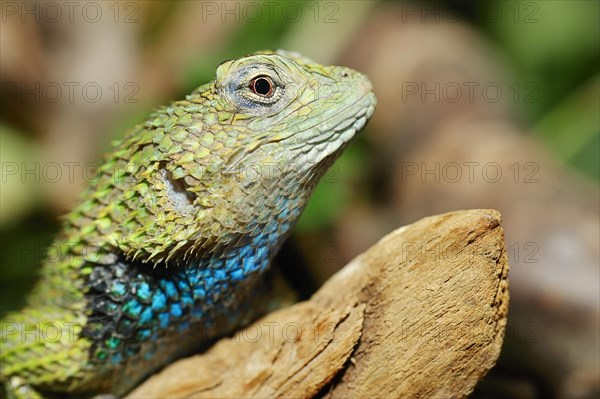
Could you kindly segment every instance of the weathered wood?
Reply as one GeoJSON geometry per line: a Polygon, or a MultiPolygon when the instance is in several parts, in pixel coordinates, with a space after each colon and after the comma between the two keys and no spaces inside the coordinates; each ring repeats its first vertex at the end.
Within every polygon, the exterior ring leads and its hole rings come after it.
{"type": "Polygon", "coordinates": [[[358,397],[452,398],[467,396],[478,381],[494,364],[500,352],[506,322],[508,303],[508,266],[499,213],[492,210],[470,210],[429,217],[391,233],[332,277],[310,300],[272,313],[230,338],[222,339],[204,354],[178,361],[150,379],[130,394],[131,398],[269,397],[358,397]]]}

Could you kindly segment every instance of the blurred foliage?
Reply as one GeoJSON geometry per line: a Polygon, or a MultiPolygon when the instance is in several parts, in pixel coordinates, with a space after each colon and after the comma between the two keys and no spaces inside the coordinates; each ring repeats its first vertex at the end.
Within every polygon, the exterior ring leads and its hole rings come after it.
{"type": "Polygon", "coordinates": [[[528,1],[518,2],[492,2],[502,17],[497,20],[490,16],[482,24],[497,40],[509,58],[512,67],[521,81],[532,81],[538,84],[543,95],[536,95],[536,107],[532,107],[532,117],[540,117],[565,96],[582,84],[598,71],[598,51],[600,44],[598,21],[600,10],[600,3],[595,1],[528,1]]]}
{"type": "Polygon", "coordinates": [[[44,260],[49,245],[51,245],[53,236],[58,232],[58,221],[47,214],[37,212],[20,219],[20,223],[2,231],[2,240],[0,240],[0,261],[2,273],[0,273],[0,318],[6,311],[22,307],[26,295],[32,287],[37,277],[37,271],[44,260]]]}
{"type": "Polygon", "coordinates": [[[33,207],[37,206],[39,197],[38,193],[39,185],[34,179],[25,179],[23,175],[21,165],[26,164],[33,164],[39,161],[39,152],[29,140],[23,134],[8,126],[0,122],[0,158],[2,162],[2,178],[0,196],[0,226],[4,227],[14,225],[27,215],[33,207]]]}
{"type": "Polygon", "coordinates": [[[241,22],[228,46],[220,47],[218,51],[208,54],[199,54],[186,73],[184,78],[185,84],[185,93],[189,92],[198,86],[198,82],[206,82],[214,79],[214,73],[215,65],[218,65],[225,60],[237,58],[241,55],[249,54],[258,50],[275,49],[280,47],[281,38],[290,27],[282,18],[276,18],[273,22],[269,22],[265,17],[253,23],[241,22]]]}
{"type": "Polygon", "coordinates": [[[519,82],[534,82],[536,91],[532,102],[521,108],[529,123],[536,124],[540,139],[550,147],[558,157],[589,176],[600,178],[599,162],[600,120],[598,113],[600,109],[600,81],[596,75],[600,69],[600,24],[600,1],[509,1],[505,2],[487,1],[480,5],[480,26],[494,38],[505,52],[519,82]]]}
{"type": "Polygon", "coordinates": [[[559,156],[573,166],[593,176],[597,179],[600,178],[600,160],[598,153],[600,146],[600,134],[598,112],[600,105],[599,89],[600,85],[600,76],[596,75],[573,93],[571,93],[557,105],[548,111],[541,119],[536,127],[536,131],[542,140],[559,156]]]}

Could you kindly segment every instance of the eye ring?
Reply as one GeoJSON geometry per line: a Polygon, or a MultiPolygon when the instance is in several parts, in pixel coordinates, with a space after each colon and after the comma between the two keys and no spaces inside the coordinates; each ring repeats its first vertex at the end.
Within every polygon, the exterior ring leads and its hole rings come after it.
{"type": "Polygon", "coordinates": [[[273,96],[274,90],[274,85],[271,79],[267,76],[260,75],[256,77],[250,81],[249,86],[248,86],[253,93],[262,97],[269,98],[273,96]]]}

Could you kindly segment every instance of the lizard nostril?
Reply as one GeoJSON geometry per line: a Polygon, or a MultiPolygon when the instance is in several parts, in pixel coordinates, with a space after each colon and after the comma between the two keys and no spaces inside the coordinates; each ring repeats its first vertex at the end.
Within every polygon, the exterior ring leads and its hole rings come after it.
{"type": "Polygon", "coordinates": [[[345,72],[342,73],[342,77],[344,78],[347,78],[349,76],[348,72],[343,71],[345,72]]]}

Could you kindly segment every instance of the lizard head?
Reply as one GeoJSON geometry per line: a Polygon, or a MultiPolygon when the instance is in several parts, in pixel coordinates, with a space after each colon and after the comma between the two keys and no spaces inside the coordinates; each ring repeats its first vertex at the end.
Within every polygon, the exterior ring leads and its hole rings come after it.
{"type": "MultiPolygon", "coordinates": [[[[371,84],[365,76],[349,68],[337,66],[324,66],[298,54],[280,51],[265,51],[223,63],[217,68],[215,82],[198,90],[198,95],[214,109],[221,123],[218,128],[223,136],[231,139],[232,146],[218,146],[220,169],[217,195],[226,197],[218,208],[224,210],[220,218],[232,220],[254,231],[271,228],[277,232],[273,236],[273,242],[283,238],[302,210],[316,183],[374,112],[376,101],[371,84]]],[[[206,185],[200,181],[196,187],[190,187],[190,192],[196,190],[206,200],[206,185]]]]}
{"type": "Polygon", "coordinates": [[[228,155],[227,165],[242,167],[276,159],[281,172],[295,173],[307,177],[307,173],[316,180],[321,175],[315,171],[323,171],[341,152],[344,147],[364,125],[373,113],[376,101],[369,80],[363,75],[351,69],[338,66],[324,66],[298,54],[279,50],[275,52],[264,51],[239,59],[222,63],[218,68],[213,89],[216,93],[217,107],[231,113],[233,126],[243,126],[248,135],[235,152],[228,155]]]}

